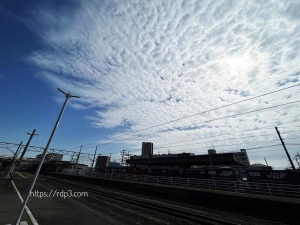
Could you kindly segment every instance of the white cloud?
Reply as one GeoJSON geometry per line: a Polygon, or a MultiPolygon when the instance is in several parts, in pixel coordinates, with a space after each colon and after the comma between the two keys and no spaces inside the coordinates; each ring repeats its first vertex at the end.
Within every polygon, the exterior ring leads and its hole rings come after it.
{"type": "MultiPolygon", "coordinates": [[[[33,19],[30,25],[37,31],[48,48],[36,51],[27,59],[43,71],[39,76],[52,83],[81,96],[80,102],[73,106],[77,108],[94,108],[95,113],[87,116],[92,125],[101,128],[126,127],[118,135],[134,131],[194,114],[292,85],[299,82],[300,67],[299,62],[300,38],[300,27],[299,4],[295,1],[272,1],[150,1],[78,1],[67,6],[43,6],[32,12],[33,19]]],[[[119,141],[136,148],[146,139],[154,142],[156,147],[179,140],[195,140],[215,134],[231,133],[252,128],[291,122],[299,119],[298,107],[300,103],[233,118],[213,121],[205,124],[211,126],[187,130],[172,130],[160,133],[157,131],[174,128],[280,104],[299,99],[299,88],[296,87],[261,98],[176,122],[153,128],[148,131],[133,134],[142,136],[131,140],[119,141]]],[[[228,136],[222,145],[233,143],[228,136]]],[[[265,130],[256,130],[255,135],[263,134],[265,130]]],[[[205,144],[198,148],[205,149],[212,144],[205,144]]],[[[258,137],[247,141],[264,139],[258,137]]],[[[181,146],[173,150],[184,150],[181,146]]]]}

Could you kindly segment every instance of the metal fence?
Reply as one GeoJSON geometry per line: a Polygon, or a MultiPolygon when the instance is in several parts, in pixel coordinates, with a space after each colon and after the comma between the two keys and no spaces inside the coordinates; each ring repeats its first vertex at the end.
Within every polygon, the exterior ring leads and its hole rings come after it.
{"type": "Polygon", "coordinates": [[[94,172],[83,170],[75,170],[70,169],[62,171],[63,173],[77,175],[98,177],[102,178],[111,179],[122,180],[134,182],[146,183],[184,187],[187,188],[196,188],[214,190],[230,192],[240,193],[244,193],[260,195],[274,196],[279,197],[290,198],[296,200],[300,200],[300,185],[294,185],[274,183],[256,182],[245,182],[222,180],[202,179],[188,178],[168,177],[156,176],[140,175],[124,174],[110,173],[94,172]]]}

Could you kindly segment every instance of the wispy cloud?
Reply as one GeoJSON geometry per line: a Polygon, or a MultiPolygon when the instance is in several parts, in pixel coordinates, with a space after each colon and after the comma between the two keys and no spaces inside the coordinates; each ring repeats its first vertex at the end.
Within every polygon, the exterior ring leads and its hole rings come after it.
{"type": "MultiPolygon", "coordinates": [[[[47,46],[46,50],[37,50],[28,57],[29,61],[44,71],[38,75],[55,85],[71,91],[81,96],[80,105],[73,105],[77,108],[94,108],[94,114],[87,116],[92,125],[100,128],[125,127],[125,132],[137,130],[162,123],[241,100],[251,96],[262,94],[299,81],[300,19],[299,4],[295,1],[206,1],[76,1],[69,5],[60,6],[44,5],[33,10],[31,25],[47,46]]],[[[153,141],[158,145],[176,140],[185,139],[196,140],[211,134],[237,131],[249,128],[270,125],[299,119],[300,114],[294,108],[286,109],[279,108],[250,115],[212,122],[210,126],[187,130],[176,130],[144,136],[146,132],[135,133],[137,138],[123,142],[135,147],[142,141],[153,141]]],[[[299,99],[299,87],[272,95],[260,100],[255,100],[190,118],[151,129],[154,133],[162,129],[178,127],[225,116],[266,107],[266,101],[271,105],[288,101],[288,96],[299,99]]]]}

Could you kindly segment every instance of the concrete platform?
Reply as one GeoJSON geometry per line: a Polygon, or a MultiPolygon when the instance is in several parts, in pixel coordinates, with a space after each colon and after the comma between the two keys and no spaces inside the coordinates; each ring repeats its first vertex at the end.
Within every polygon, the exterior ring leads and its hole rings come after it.
{"type": "MultiPolygon", "coordinates": [[[[31,196],[27,205],[36,221],[36,223],[33,223],[27,214],[25,209],[21,220],[24,225],[46,225],[79,225],[83,224],[96,225],[103,225],[114,224],[127,225],[133,223],[127,223],[105,212],[102,212],[89,205],[84,199],[64,198],[59,196],[43,197],[31,196]]],[[[2,177],[0,179],[0,225],[11,224],[15,219],[21,206],[21,202],[17,194],[12,185],[10,187],[6,187],[7,179],[2,177]]],[[[24,200],[24,198],[28,190],[31,180],[27,178],[16,176],[14,182],[24,200]]],[[[52,188],[53,187],[43,184],[37,184],[33,190],[34,191],[50,193],[52,188]]]]}
{"type": "MultiPolygon", "coordinates": [[[[18,224],[21,225],[27,225],[29,224],[25,221],[22,221],[18,224]]],[[[12,224],[8,224],[6,225],[10,225],[12,224]]]]}
{"type": "MultiPolygon", "coordinates": [[[[21,202],[19,198],[12,185],[8,187],[6,187],[6,182],[7,184],[8,179],[2,178],[0,178],[0,200],[1,198],[0,205],[0,225],[6,224],[10,224],[14,221],[17,216],[19,209],[21,205],[21,202]]],[[[24,223],[20,223],[23,225],[24,224],[32,225],[28,216],[25,212],[20,220],[24,223]]]]}

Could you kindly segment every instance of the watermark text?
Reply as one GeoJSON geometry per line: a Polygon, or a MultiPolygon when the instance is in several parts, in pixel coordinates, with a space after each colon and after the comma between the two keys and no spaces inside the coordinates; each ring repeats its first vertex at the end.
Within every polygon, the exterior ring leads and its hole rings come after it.
{"type": "Polygon", "coordinates": [[[72,190],[66,190],[68,191],[62,190],[60,191],[51,189],[51,191],[47,192],[38,191],[38,190],[31,191],[30,196],[30,197],[43,198],[55,197],[66,198],[75,198],[84,197],[88,197],[88,192],[76,192],[72,190]]]}

